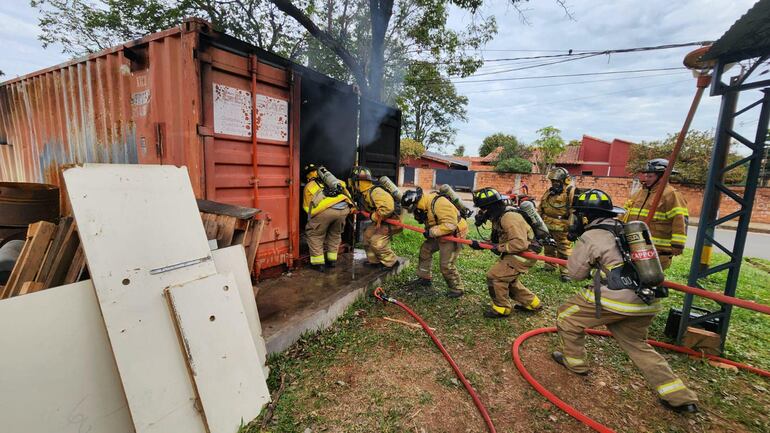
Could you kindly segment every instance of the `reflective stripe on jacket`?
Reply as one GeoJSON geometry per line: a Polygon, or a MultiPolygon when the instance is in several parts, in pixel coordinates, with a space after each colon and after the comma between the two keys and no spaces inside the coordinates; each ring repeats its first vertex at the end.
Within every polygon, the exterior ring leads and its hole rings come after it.
{"type": "MultiPolygon", "coordinates": [[[[303,191],[303,210],[311,217],[333,206],[338,203],[345,202],[352,206],[352,201],[344,194],[340,194],[332,197],[328,197],[324,194],[322,185],[317,180],[311,180],[306,185],[303,191]]],[[[345,183],[341,181],[344,189],[345,187],[345,183]]]]}
{"type": "Polygon", "coordinates": [[[562,231],[566,230],[569,224],[568,220],[571,212],[571,200],[574,195],[574,187],[569,185],[558,195],[553,194],[550,189],[546,190],[541,199],[539,206],[539,211],[549,230],[556,231],[562,231]]]}
{"type": "MultiPolygon", "coordinates": [[[[682,195],[671,185],[667,184],[649,227],[652,240],[659,252],[670,253],[672,247],[684,248],[687,235],[687,220],[689,216],[686,202],[682,195]]],[[[644,188],[631,196],[624,206],[627,212],[624,217],[625,222],[647,219],[656,190],[660,186],[656,185],[651,189],[644,188]]]]}
{"type": "MultiPolygon", "coordinates": [[[[607,269],[611,269],[621,263],[623,259],[612,234],[605,230],[586,230],[576,242],[567,264],[568,275],[575,280],[582,280],[590,276],[593,269],[597,273],[596,267],[602,266],[607,269]]],[[[604,309],[625,315],[654,315],[662,308],[659,299],[655,299],[651,305],[647,305],[631,290],[626,289],[620,290],[610,290],[604,283],[601,287],[601,304],[604,309]]],[[[595,303],[593,288],[591,284],[589,288],[583,289],[580,293],[588,303],[595,303]]],[[[598,224],[608,219],[599,219],[587,224],[586,229],[598,224]]]]}

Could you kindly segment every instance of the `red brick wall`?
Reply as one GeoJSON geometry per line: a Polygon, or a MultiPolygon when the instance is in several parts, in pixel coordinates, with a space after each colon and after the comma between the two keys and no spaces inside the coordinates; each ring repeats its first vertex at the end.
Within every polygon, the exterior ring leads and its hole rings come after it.
{"type": "MultiPolygon", "coordinates": [[[[578,187],[583,188],[598,188],[608,193],[616,205],[622,206],[628,197],[633,178],[609,177],[577,176],[575,180],[578,187]]],[[[476,188],[488,186],[505,193],[515,185],[516,174],[504,174],[493,172],[478,172],[476,176],[476,188]]],[[[770,223],[770,188],[759,188],[755,200],[752,215],[752,222],[759,223],[770,223]]],[[[688,209],[691,216],[696,218],[700,216],[703,194],[703,186],[682,185],[678,184],[674,186],[682,193],[688,204],[688,209]]],[[[538,174],[521,174],[521,182],[527,184],[530,195],[540,198],[551,183],[543,176],[538,174]]],[[[720,215],[724,216],[739,209],[737,203],[723,195],[723,199],[720,208],[720,215]]],[[[730,188],[738,194],[743,194],[743,187],[730,188]]]]}
{"type": "Polygon", "coordinates": [[[408,159],[403,162],[403,165],[410,166],[408,167],[422,168],[426,165],[431,169],[447,169],[448,165],[437,161],[425,158],[419,158],[417,159],[408,159]]]}
{"type": "Polygon", "coordinates": [[[435,174],[435,171],[431,169],[416,169],[416,185],[427,191],[433,189],[433,182],[435,174]]]}

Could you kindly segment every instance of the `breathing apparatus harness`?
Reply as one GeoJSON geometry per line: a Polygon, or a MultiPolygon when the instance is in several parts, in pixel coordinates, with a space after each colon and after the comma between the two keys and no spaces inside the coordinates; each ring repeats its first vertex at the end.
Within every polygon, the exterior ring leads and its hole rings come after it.
{"type": "MultiPolygon", "coordinates": [[[[604,230],[612,235],[622,258],[622,262],[609,268],[597,262],[593,278],[594,282],[593,290],[597,319],[601,314],[601,287],[604,282],[609,290],[632,290],[645,304],[649,305],[657,298],[664,298],[668,296],[668,289],[659,285],[663,280],[662,270],[660,276],[654,275],[644,278],[640,277],[640,261],[657,261],[658,269],[660,269],[659,259],[653,249],[652,253],[646,251],[640,254],[632,248],[629,242],[629,238],[633,240],[645,241],[645,236],[649,241],[649,233],[644,225],[642,230],[635,230],[629,231],[629,226],[613,218],[608,218],[612,223],[603,222],[583,229],[581,234],[591,230],[604,230]],[[649,284],[659,280],[655,285],[649,284]],[[603,282],[602,273],[605,277],[603,282]]],[[[650,267],[646,262],[643,266],[650,267]]],[[[649,272],[646,267],[643,271],[649,272]]],[[[578,218],[582,221],[582,215],[578,218]]]]}

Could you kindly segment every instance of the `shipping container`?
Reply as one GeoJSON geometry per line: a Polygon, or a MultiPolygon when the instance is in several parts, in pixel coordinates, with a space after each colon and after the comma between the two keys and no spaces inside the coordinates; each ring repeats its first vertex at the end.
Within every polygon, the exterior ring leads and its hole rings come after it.
{"type": "Polygon", "coordinates": [[[0,181],[32,182],[61,185],[60,170],[63,165],[91,162],[106,163],[168,164],[188,167],[196,197],[230,204],[260,208],[267,222],[258,253],[256,270],[285,265],[290,267],[301,257],[300,238],[304,219],[300,214],[301,189],[300,167],[307,162],[323,163],[344,180],[355,163],[370,166],[375,174],[397,177],[401,113],[395,109],[359,96],[355,88],[215,30],[204,20],[188,19],[179,26],[82,58],[0,83],[0,181]]]}

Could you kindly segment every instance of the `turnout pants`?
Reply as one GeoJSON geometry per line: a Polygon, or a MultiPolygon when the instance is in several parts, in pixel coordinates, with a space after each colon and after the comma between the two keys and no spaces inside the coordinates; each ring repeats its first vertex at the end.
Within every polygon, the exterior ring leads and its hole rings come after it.
{"type": "Polygon", "coordinates": [[[432,279],[432,260],[433,254],[437,251],[439,252],[440,270],[448,286],[451,291],[463,291],[463,286],[460,275],[455,264],[462,248],[461,244],[449,241],[441,241],[434,238],[424,240],[420,250],[418,267],[416,273],[418,277],[429,280],[432,279]]]}
{"type": "Polygon", "coordinates": [[[657,392],[660,398],[675,406],[698,402],[696,394],[685,386],[681,380],[672,371],[666,360],[646,342],[648,329],[655,315],[634,316],[622,315],[603,308],[599,320],[595,316],[595,305],[587,302],[581,295],[575,295],[558,308],[557,327],[567,368],[577,373],[583,373],[588,371],[584,347],[585,329],[605,325],[612,333],[615,340],[642,372],[648,382],[657,392]]]}
{"type": "MultiPolygon", "coordinates": [[[[567,238],[568,231],[557,231],[551,231],[551,235],[556,242],[557,246],[552,246],[548,245],[544,246],[544,255],[555,258],[568,259],[571,254],[572,248],[572,243],[567,238]]],[[[567,271],[566,267],[546,263],[545,268],[551,270],[558,267],[559,271],[561,275],[567,275],[567,271]]]]}
{"type": "Polygon", "coordinates": [[[342,233],[344,229],[346,217],[349,213],[349,209],[340,209],[328,208],[310,218],[306,225],[306,238],[310,253],[310,261],[312,265],[324,264],[325,261],[332,262],[336,261],[342,233]]]}
{"type": "Polygon", "coordinates": [[[494,310],[501,314],[506,315],[510,314],[513,306],[511,300],[520,304],[525,308],[531,310],[540,308],[541,302],[538,297],[522,284],[519,277],[528,271],[530,265],[529,261],[513,254],[506,254],[491,267],[487,273],[487,284],[490,296],[492,300],[494,310]]]}
{"type": "Polygon", "coordinates": [[[386,223],[381,223],[379,227],[375,224],[371,224],[364,230],[363,239],[364,248],[366,252],[369,263],[375,264],[380,263],[387,267],[391,267],[395,265],[397,261],[397,257],[391,247],[391,241],[393,236],[401,232],[403,228],[392,226],[386,223]]]}

